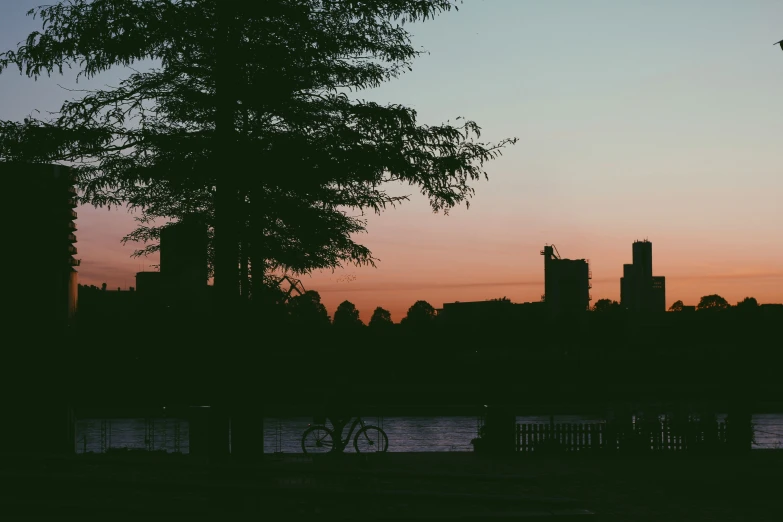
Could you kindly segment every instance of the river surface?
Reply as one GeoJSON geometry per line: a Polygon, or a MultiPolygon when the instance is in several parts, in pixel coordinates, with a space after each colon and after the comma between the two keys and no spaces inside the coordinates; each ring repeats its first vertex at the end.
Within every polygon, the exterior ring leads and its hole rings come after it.
{"type": "MultiPolygon", "coordinates": [[[[77,453],[91,452],[100,453],[103,447],[112,448],[147,449],[189,452],[189,426],[186,420],[160,418],[151,420],[139,419],[79,419],[76,427],[77,453]]],[[[392,417],[364,417],[366,423],[381,426],[388,435],[390,452],[429,452],[472,451],[471,440],[476,437],[479,425],[479,418],[454,416],[432,417],[416,417],[396,416],[392,417]]],[[[264,422],[263,444],[265,453],[301,453],[301,436],[313,418],[267,418],[264,422]]],[[[783,449],[783,415],[779,414],[753,415],[755,433],[754,449],[783,449]]],[[[602,417],[558,415],[553,418],[555,423],[597,423],[605,421],[602,417]]],[[[550,422],[550,416],[521,416],[516,418],[519,424],[535,423],[546,424],[550,422]]],[[[724,420],[726,415],[719,415],[718,420],[724,420]]],[[[345,452],[354,451],[352,444],[345,452]]],[[[347,436],[347,426],[343,436],[347,436]]]]}

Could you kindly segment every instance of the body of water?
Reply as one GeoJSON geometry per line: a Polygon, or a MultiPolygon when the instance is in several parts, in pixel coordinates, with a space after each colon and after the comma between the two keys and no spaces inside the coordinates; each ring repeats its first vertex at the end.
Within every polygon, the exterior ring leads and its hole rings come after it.
{"type": "MultiPolygon", "coordinates": [[[[169,419],[79,419],[76,427],[77,453],[100,452],[105,448],[149,449],[158,450],[189,452],[189,426],[187,420],[169,419]]],[[[475,417],[444,416],[440,417],[396,417],[364,417],[366,423],[382,427],[389,437],[389,452],[429,452],[472,451],[471,440],[477,436],[480,421],[475,417]]],[[[312,422],[312,418],[267,418],[264,422],[264,453],[301,453],[301,438],[303,433],[312,422]]],[[[783,415],[779,414],[753,415],[755,431],[755,449],[783,449],[783,415]]],[[[553,422],[575,424],[604,422],[602,417],[557,415],[553,422]]],[[[546,424],[550,422],[550,416],[521,416],[516,418],[519,424],[537,423],[546,424]]],[[[345,452],[354,452],[352,441],[345,452]]],[[[343,431],[343,437],[347,437],[349,426],[343,431]]],[[[726,415],[718,415],[719,420],[724,420],[726,415]]]]}

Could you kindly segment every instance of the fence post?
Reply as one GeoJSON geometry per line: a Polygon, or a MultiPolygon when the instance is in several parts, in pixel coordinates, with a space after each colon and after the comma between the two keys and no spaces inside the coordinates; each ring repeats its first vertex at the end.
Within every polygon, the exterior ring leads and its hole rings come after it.
{"type": "Polygon", "coordinates": [[[579,423],[575,424],[574,423],[575,435],[575,451],[580,451],[582,448],[582,438],[581,431],[583,424],[579,423]]]}
{"type": "Polygon", "coordinates": [[[662,426],[663,450],[667,452],[670,450],[669,431],[669,423],[668,418],[664,418],[662,422],[662,426]]]}
{"type": "Polygon", "coordinates": [[[571,451],[577,451],[578,449],[578,426],[579,425],[572,423],[570,425],[572,433],[572,440],[571,451]]]}
{"type": "Polygon", "coordinates": [[[578,451],[579,447],[579,438],[578,431],[579,425],[577,424],[572,423],[571,426],[572,434],[573,432],[572,439],[573,440],[572,447],[572,451],[578,451]]]}
{"type": "Polygon", "coordinates": [[[538,433],[537,424],[530,424],[531,436],[531,451],[535,451],[539,448],[537,448],[538,442],[538,433]]]}
{"type": "Polygon", "coordinates": [[[174,452],[176,453],[181,453],[180,440],[181,435],[180,430],[180,423],[178,419],[177,421],[174,430],[174,452]]]}
{"type": "Polygon", "coordinates": [[[520,451],[527,451],[527,447],[525,443],[525,429],[527,426],[527,424],[520,424],[519,427],[519,441],[520,451]]]}

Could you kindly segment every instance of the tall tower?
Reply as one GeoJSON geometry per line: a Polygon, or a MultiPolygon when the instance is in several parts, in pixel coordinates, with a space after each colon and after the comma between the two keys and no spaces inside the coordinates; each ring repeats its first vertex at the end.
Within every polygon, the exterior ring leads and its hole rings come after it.
{"type": "Polygon", "coordinates": [[[632,246],[633,258],[633,264],[637,272],[637,276],[646,279],[652,278],[653,271],[652,268],[652,243],[646,239],[642,241],[635,241],[632,246]]]}
{"type": "Polygon", "coordinates": [[[652,312],[665,311],[665,277],[653,277],[652,262],[652,243],[646,239],[642,241],[635,241],[632,245],[633,264],[627,264],[623,266],[623,276],[621,280],[621,304],[624,308],[632,311],[645,313],[652,312]]]}

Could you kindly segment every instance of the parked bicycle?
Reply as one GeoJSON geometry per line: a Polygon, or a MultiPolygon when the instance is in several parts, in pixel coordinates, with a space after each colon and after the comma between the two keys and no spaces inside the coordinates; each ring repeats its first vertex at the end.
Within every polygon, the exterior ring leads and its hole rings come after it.
{"type": "Polygon", "coordinates": [[[362,425],[353,438],[354,447],[357,453],[386,452],[388,448],[388,438],[386,434],[380,427],[366,424],[361,417],[356,417],[350,427],[349,433],[345,439],[341,438],[344,427],[340,426],[337,434],[323,423],[312,425],[305,430],[302,439],[302,448],[305,455],[335,452],[342,452],[348,445],[356,427],[362,425]]]}

